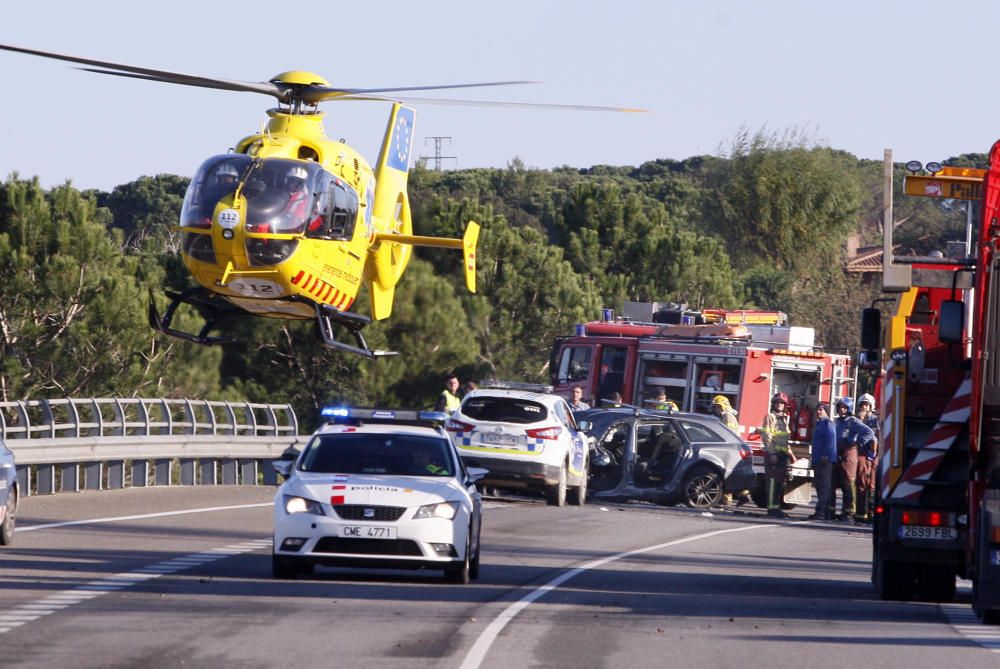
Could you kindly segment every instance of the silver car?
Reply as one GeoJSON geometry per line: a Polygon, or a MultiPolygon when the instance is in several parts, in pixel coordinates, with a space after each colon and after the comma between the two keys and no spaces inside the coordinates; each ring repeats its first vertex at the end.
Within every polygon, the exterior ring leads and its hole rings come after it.
{"type": "Polygon", "coordinates": [[[591,441],[590,498],[618,501],[636,499],[665,504],[683,503],[696,508],[718,506],[727,492],[734,493],[751,488],[754,480],[750,447],[713,417],[704,415],[629,408],[577,411],[575,417],[586,424],[591,441]]]}

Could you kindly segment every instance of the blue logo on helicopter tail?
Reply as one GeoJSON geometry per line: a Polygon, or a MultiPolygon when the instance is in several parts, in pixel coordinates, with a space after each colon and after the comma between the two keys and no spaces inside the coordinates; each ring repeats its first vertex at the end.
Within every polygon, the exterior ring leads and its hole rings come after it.
{"type": "Polygon", "coordinates": [[[388,147],[386,163],[388,167],[404,172],[408,171],[409,160],[413,136],[415,113],[413,109],[400,106],[397,113],[391,138],[388,147]]]}

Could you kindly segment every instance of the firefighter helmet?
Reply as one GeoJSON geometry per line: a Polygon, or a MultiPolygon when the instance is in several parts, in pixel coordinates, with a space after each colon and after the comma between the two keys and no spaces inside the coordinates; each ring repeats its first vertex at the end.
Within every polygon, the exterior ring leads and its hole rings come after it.
{"type": "Polygon", "coordinates": [[[717,395],[712,399],[712,404],[720,407],[724,411],[731,410],[731,405],[727,397],[722,395],[717,395]]]}
{"type": "Polygon", "coordinates": [[[779,392],[774,394],[771,400],[772,405],[777,402],[785,403],[787,406],[788,402],[788,396],[783,392],[779,392]]]}
{"type": "Polygon", "coordinates": [[[853,413],[854,407],[853,400],[849,397],[843,397],[836,401],[836,406],[838,410],[842,406],[846,407],[849,414],[853,413]]]}
{"type": "Polygon", "coordinates": [[[865,393],[861,395],[858,399],[858,405],[864,404],[868,404],[870,408],[874,408],[875,404],[874,397],[870,394],[865,393]]]}

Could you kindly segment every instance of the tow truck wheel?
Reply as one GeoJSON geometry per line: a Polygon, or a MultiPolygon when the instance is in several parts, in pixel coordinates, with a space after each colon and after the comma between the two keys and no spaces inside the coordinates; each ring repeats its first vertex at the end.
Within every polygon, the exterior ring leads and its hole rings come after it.
{"type": "Polygon", "coordinates": [[[904,601],[912,599],[914,592],[914,579],[911,565],[900,562],[884,560],[876,557],[875,570],[875,585],[882,600],[895,600],[904,601]]]}
{"type": "Polygon", "coordinates": [[[558,483],[546,486],[546,501],[548,505],[560,507],[565,505],[567,493],[567,469],[564,464],[560,469],[559,478],[558,483]]]}
{"type": "Polygon", "coordinates": [[[0,545],[11,545],[13,542],[16,518],[17,498],[16,487],[9,490],[6,508],[3,521],[0,525],[0,545]]]}
{"type": "Polygon", "coordinates": [[[979,594],[978,579],[973,577],[972,600],[972,607],[974,612],[984,625],[1000,625],[1000,610],[996,609],[983,609],[979,594]]]}

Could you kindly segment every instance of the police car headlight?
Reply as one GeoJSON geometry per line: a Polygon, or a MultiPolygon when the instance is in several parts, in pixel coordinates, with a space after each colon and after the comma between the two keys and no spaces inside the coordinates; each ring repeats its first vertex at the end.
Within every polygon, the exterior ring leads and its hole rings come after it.
{"type": "Polygon", "coordinates": [[[284,505],[286,513],[291,514],[304,513],[308,513],[316,515],[325,515],[320,503],[316,501],[300,497],[288,495],[284,495],[284,505]]]}
{"type": "Polygon", "coordinates": [[[414,515],[414,519],[439,518],[451,520],[456,516],[459,506],[459,502],[445,502],[441,503],[431,504],[419,507],[414,515]]]}

